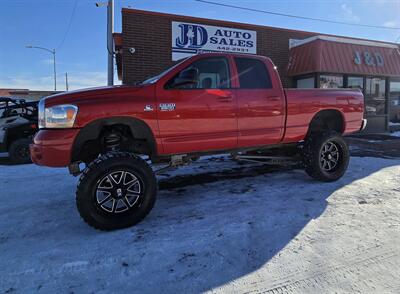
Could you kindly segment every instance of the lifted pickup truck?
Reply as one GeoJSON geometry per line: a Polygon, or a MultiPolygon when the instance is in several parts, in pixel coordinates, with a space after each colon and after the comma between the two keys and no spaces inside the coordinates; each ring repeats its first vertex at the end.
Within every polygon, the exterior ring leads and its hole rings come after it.
{"type": "Polygon", "coordinates": [[[277,70],[271,60],[265,57],[252,55],[208,53],[194,56],[184,60],[160,74],[135,86],[117,86],[91,89],[54,95],[41,100],[39,104],[39,130],[30,149],[32,160],[39,165],[58,167],[68,166],[73,175],[81,174],[79,164],[85,163],[76,192],[77,207],[81,216],[89,225],[102,230],[111,230],[132,226],[144,218],[151,210],[156,200],[157,188],[155,173],[148,163],[169,163],[171,167],[186,164],[202,155],[218,153],[230,153],[236,156],[258,159],[254,152],[276,150],[281,155],[289,150],[301,157],[306,172],[313,178],[323,181],[335,181],[345,173],[349,160],[349,150],[342,136],[359,131],[367,123],[363,119],[364,101],[362,93],[358,90],[340,89],[329,90],[311,89],[283,89],[277,70]]]}

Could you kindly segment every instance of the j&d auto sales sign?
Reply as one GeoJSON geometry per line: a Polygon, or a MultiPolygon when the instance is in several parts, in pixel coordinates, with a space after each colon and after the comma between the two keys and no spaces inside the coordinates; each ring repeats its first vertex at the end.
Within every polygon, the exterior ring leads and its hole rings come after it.
{"type": "Polygon", "coordinates": [[[209,52],[230,52],[256,54],[256,50],[257,46],[256,41],[256,32],[254,31],[204,25],[190,23],[178,22],[172,21],[172,60],[177,60],[200,53],[209,52]]]}

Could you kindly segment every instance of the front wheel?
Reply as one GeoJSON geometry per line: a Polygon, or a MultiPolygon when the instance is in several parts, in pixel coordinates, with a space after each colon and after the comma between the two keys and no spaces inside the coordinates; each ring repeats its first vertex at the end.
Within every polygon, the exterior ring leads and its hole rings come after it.
{"type": "Polygon", "coordinates": [[[9,157],[10,161],[14,164],[24,164],[31,163],[31,159],[29,150],[29,146],[32,142],[33,141],[29,138],[20,138],[11,143],[11,144],[9,148],[9,157]]]}
{"type": "Polygon", "coordinates": [[[141,221],[151,210],[155,203],[157,191],[157,184],[155,176],[149,165],[142,159],[126,152],[111,152],[102,156],[90,163],[83,173],[79,181],[76,193],[76,202],[79,213],[86,223],[95,228],[101,230],[113,230],[120,229],[132,226],[141,221]]]}
{"type": "Polygon", "coordinates": [[[347,169],[350,157],[348,147],[345,141],[338,133],[331,131],[331,132],[311,134],[307,139],[304,146],[303,155],[303,160],[307,174],[316,179],[321,181],[330,182],[335,181],[342,177],[347,169]]]}

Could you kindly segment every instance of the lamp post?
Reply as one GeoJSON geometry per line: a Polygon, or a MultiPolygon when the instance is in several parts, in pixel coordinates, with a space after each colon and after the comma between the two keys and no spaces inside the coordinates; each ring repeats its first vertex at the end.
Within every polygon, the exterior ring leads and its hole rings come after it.
{"type": "Polygon", "coordinates": [[[54,91],[58,90],[57,89],[56,71],[56,50],[54,49],[50,49],[42,47],[37,46],[27,45],[26,48],[31,48],[44,50],[50,52],[52,55],[53,53],[53,61],[54,79],[54,91]]]}
{"type": "Polygon", "coordinates": [[[106,6],[107,8],[107,40],[108,62],[108,86],[112,86],[114,83],[114,43],[113,39],[114,25],[114,0],[110,0],[106,1],[102,2],[97,2],[95,3],[96,7],[101,7],[106,6]]]}

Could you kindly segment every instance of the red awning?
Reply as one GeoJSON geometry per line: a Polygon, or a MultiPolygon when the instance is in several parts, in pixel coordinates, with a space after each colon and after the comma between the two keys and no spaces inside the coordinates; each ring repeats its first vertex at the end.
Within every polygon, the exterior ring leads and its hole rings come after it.
{"type": "Polygon", "coordinates": [[[300,42],[300,44],[290,49],[288,68],[288,76],[296,76],[315,72],[363,75],[394,76],[400,76],[400,50],[398,46],[393,44],[368,41],[353,40],[352,39],[317,36],[300,42]]]}

